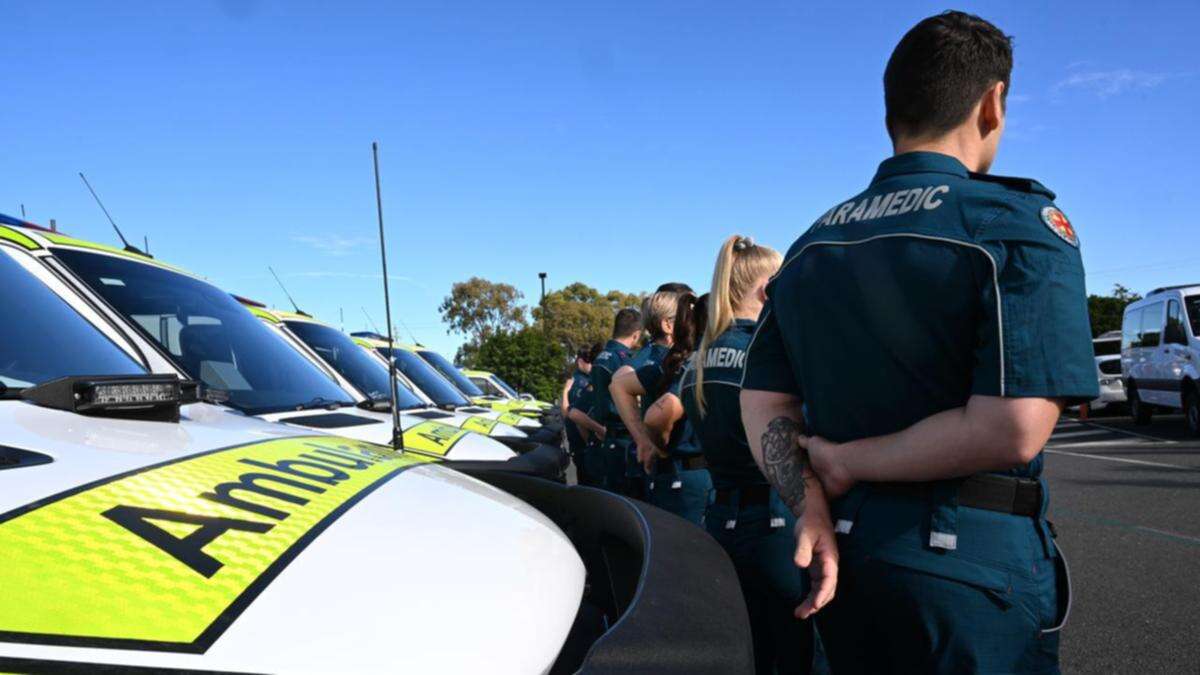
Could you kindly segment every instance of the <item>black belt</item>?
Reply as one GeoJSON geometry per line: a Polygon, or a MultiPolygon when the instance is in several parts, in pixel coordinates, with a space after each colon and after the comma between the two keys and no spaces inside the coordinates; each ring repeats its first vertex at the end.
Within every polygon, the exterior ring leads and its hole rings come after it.
{"type": "Polygon", "coordinates": [[[767,485],[752,485],[747,487],[737,488],[728,488],[715,490],[714,500],[717,504],[729,506],[737,502],[739,508],[751,505],[764,505],[770,502],[771,488],[767,485]]]}
{"type": "Polygon", "coordinates": [[[681,470],[693,470],[706,469],[708,465],[706,460],[703,455],[689,455],[669,458],[660,458],[656,460],[655,472],[659,475],[666,475],[676,473],[676,461],[681,470]]]}
{"type": "MultiPolygon", "coordinates": [[[[969,507],[1022,516],[1035,517],[1040,514],[1043,494],[1040,480],[992,474],[977,474],[961,480],[956,497],[960,506],[969,507]]],[[[929,497],[931,483],[872,483],[870,488],[879,492],[919,498],[929,497]]]]}

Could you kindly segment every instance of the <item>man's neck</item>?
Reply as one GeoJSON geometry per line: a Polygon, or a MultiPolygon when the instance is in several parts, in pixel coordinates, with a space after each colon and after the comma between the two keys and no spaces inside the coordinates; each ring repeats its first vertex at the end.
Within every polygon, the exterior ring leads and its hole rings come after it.
{"type": "Polygon", "coordinates": [[[932,139],[925,138],[919,139],[898,139],[894,144],[894,154],[899,155],[912,152],[931,152],[950,156],[958,160],[969,170],[973,172],[981,173],[986,171],[984,155],[984,148],[976,141],[972,142],[964,130],[955,130],[943,136],[932,139]]]}
{"type": "Polygon", "coordinates": [[[632,348],[637,340],[637,335],[620,338],[613,338],[613,340],[620,343],[628,348],[632,348]]]}

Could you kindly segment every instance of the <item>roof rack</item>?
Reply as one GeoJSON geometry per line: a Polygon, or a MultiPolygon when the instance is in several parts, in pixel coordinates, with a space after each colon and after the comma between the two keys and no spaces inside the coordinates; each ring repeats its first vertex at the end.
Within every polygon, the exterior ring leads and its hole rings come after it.
{"type": "Polygon", "coordinates": [[[1183,284],[1160,287],[1154,289],[1149,292],[1147,296],[1170,290],[1174,290],[1200,286],[1200,283],[1192,283],[1188,284],[1183,284]]]}

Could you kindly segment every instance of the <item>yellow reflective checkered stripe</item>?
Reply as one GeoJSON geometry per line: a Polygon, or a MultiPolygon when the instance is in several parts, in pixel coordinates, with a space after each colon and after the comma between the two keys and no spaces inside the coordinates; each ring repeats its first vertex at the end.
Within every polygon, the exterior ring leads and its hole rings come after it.
{"type": "Polygon", "coordinates": [[[405,469],[431,460],[408,453],[398,454],[385,447],[332,437],[302,437],[267,441],[209,451],[96,481],[0,515],[0,641],[203,653],[292,560],[327,527],[361,499],[405,469]]]}
{"type": "Polygon", "coordinates": [[[490,434],[495,428],[499,422],[495,419],[490,419],[485,417],[473,416],[467,419],[463,424],[462,429],[469,431],[485,434],[490,434]]]}
{"type": "Polygon", "coordinates": [[[457,443],[471,431],[434,421],[425,421],[406,429],[403,433],[405,450],[426,454],[433,457],[444,458],[457,443]]]}
{"type": "Polygon", "coordinates": [[[505,412],[498,415],[497,420],[502,423],[515,426],[519,424],[522,420],[526,419],[519,415],[509,412],[505,412]]]}

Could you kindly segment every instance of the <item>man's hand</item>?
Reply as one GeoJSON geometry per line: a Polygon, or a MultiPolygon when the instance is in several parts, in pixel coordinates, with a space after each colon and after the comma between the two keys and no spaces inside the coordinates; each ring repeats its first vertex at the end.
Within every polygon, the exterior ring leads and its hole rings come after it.
{"type": "Polygon", "coordinates": [[[817,436],[801,436],[798,440],[799,446],[807,451],[811,469],[819,479],[828,499],[834,499],[843,495],[854,485],[855,481],[841,462],[844,450],[837,444],[817,436]]]}
{"type": "Polygon", "coordinates": [[[647,473],[651,472],[658,458],[667,455],[648,437],[643,440],[637,442],[637,459],[647,473]]]}
{"type": "Polygon", "coordinates": [[[836,539],[828,509],[823,499],[813,499],[807,505],[804,513],[797,521],[795,529],[797,544],[794,560],[797,566],[808,570],[811,582],[810,594],[794,611],[796,618],[807,619],[826,605],[834,598],[838,579],[838,553],[836,539]]]}

